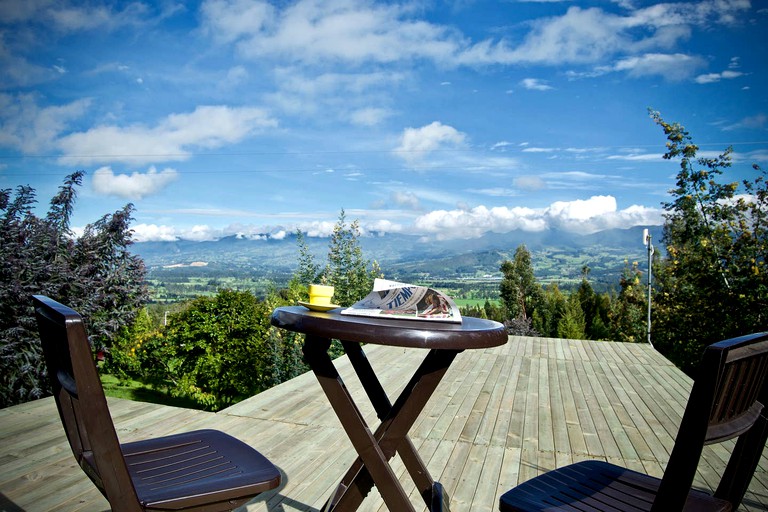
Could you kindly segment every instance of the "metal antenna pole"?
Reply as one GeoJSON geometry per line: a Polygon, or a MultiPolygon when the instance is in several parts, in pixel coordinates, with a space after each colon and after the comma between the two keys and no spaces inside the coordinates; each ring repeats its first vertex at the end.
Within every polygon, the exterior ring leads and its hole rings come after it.
{"type": "Polygon", "coordinates": [[[653,347],[651,339],[651,307],[652,285],[652,257],[654,252],[654,248],[652,242],[652,238],[647,228],[644,232],[644,243],[648,249],[648,275],[647,286],[648,290],[647,309],[647,342],[653,347]]]}

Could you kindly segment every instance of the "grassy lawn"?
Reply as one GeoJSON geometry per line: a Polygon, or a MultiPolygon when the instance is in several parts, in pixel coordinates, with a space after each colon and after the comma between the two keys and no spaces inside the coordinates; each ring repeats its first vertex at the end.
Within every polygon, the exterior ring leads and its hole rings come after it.
{"type": "Polygon", "coordinates": [[[100,374],[101,381],[106,395],[110,397],[146,402],[192,409],[200,409],[201,407],[195,402],[188,399],[172,397],[145,384],[134,380],[124,379],[120,379],[112,375],[104,374],[100,374]]]}
{"type": "Polygon", "coordinates": [[[482,307],[487,300],[492,304],[497,305],[501,304],[499,300],[490,299],[454,299],[454,301],[459,307],[476,306],[482,307]]]}

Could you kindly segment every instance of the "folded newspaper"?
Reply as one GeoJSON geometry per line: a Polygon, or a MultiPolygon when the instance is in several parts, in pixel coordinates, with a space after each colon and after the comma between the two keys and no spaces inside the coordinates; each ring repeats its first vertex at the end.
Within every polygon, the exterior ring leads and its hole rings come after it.
{"type": "Polygon", "coordinates": [[[346,315],[388,317],[407,319],[461,323],[461,316],[459,309],[451,298],[444,294],[429,287],[412,285],[381,279],[375,279],[373,291],[364,298],[340,313],[346,315]]]}

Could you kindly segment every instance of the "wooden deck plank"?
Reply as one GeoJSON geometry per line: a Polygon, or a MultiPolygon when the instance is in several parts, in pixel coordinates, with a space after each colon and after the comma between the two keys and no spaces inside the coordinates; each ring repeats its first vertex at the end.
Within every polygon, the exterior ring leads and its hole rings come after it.
{"type": "Polygon", "coordinates": [[[564,377],[563,367],[563,359],[550,359],[548,362],[548,372],[551,382],[549,387],[550,397],[550,424],[553,432],[554,450],[557,453],[569,453],[571,449],[568,422],[566,415],[566,408],[571,407],[563,397],[563,388],[560,382],[561,377],[564,377]]]}
{"type": "Polygon", "coordinates": [[[560,388],[560,397],[563,409],[563,420],[568,437],[569,453],[577,455],[586,455],[588,452],[583,430],[579,418],[579,414],[576,401],[574,395],[573,380],[578,378],[568,370],[574,367],[567,361],[563,360],[558,362],[558,380],[560,388]]]}
{"type": "MultiPolygon", "coordinates": [[[[580,460],[599,458],[661,476],[691,387],[691,380],[647,345],[538,338],[511,337],[507,346],[460,353],[410,434],[431,473],[442,482],[451,497],[454,512],[496,510],[499,496],[511,487],[546,470],[580,460]]],[[[241,510],[256,511],[319,511],[355,455],[313,375],[308,373],[215,414],[109,398],[109,404],[121,441],[199,428],[221,428],[259,449],[279,466],[285,478],[281,487],[254,500],[241,510]]],[[[94,512],[108,509],[107,502],[75,464],[60,425],[52,398],[0,410],[0,503],[3,509],[34,511],[50,510],[94,512]]],[[[426,354],[418,350],[366,346],[365,351],[393,400],[426,354]]],[[[708,490],[714,485],[727,457],[727,446],[706,446],[694,484],[708,490]]],[[[764,453],[741,510],[768,511],[768,455],[764,453]]],[[[378,423],[346,358],[338,359],[339,371],[372,428],[378,423]]],[[[392,464],[415,505],[421,503],[401,461],[396,456],[392,464]]],[[[360,510],[385,512],[386,506],[374,488],[360,510]]]]}

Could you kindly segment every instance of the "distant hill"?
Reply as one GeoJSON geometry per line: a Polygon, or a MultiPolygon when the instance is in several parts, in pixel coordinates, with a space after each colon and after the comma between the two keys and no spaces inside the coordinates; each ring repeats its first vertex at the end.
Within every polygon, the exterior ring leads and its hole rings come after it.
{"type": "MultiPolygon", "coordinates": [[[[445,278],[500,277],[499,267],[503,260],[512,258],[517,247],[523,243],[531,251],[534,270],[540,281],[565,283],[580,279],[582,269],[585,265],[590,267],[593,282],[615,285],[626,262],[638,261],[643,269],[648,254],[642,243],[642,227],[623,230],[615,229],[584,235],[555,230],[532,232],[515,231],[503,234],[487,234],[481,238],[467,240],[425,241],[418,236],[391,234],[360,237],[365,258],[378,261],[387,277],[396,279],[429,278],[445,278]]],[[[215,241],[142,242],[133,245],[133,252],[142,257],[152,273],[177,266],[169,271],[184,268],[186,273],[217,274],[261,273],[272,276],[289,276],[297,266],[298,250],[295,234],[278,239],[265,235],[258,239],[231,236],[215,241]]],[[[329,238],[307,238],[306,242],[318,263],[323,264],[327,253],[329,238]]]]}

